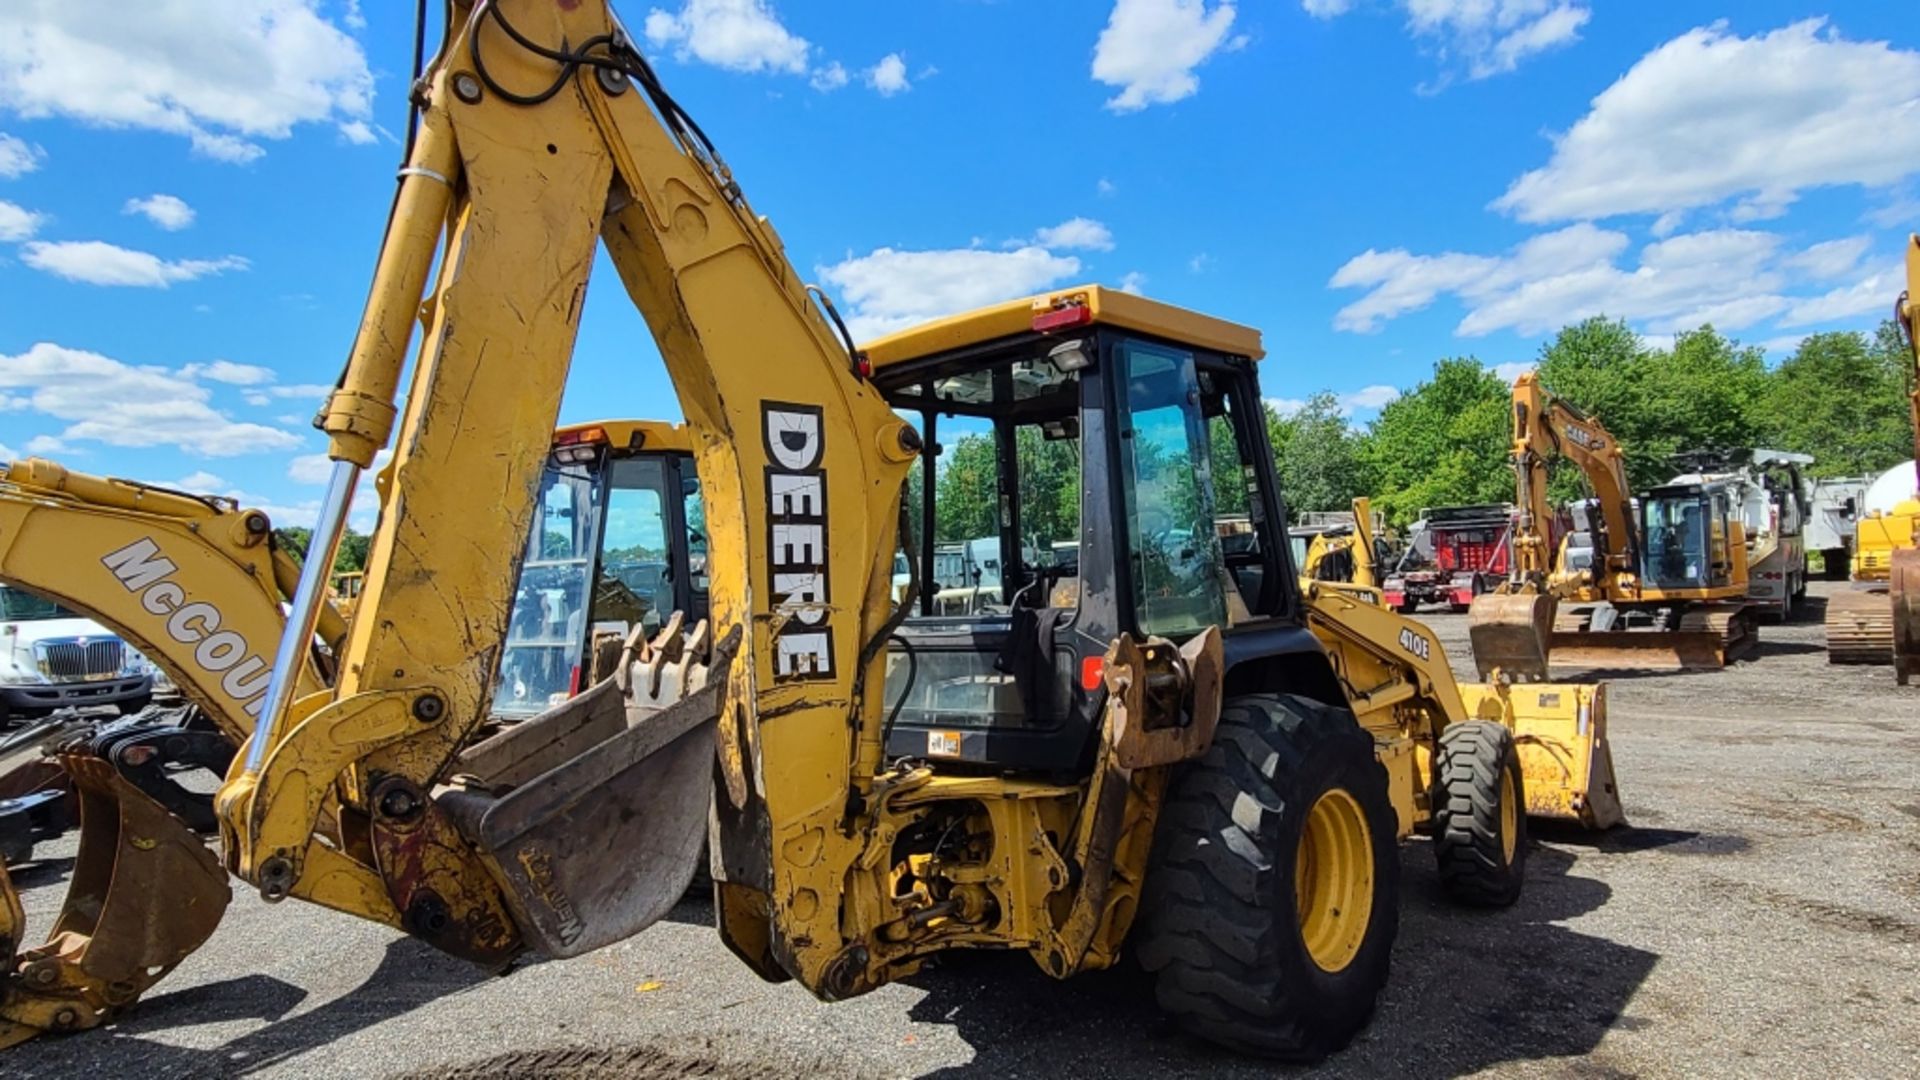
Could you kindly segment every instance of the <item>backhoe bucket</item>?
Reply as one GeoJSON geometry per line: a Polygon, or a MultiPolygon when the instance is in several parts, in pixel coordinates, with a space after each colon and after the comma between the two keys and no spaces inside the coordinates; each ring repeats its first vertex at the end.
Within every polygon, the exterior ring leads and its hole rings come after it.
{"type": "Polygon", "coordinates": [[[1897,684],[1907,685],[1914,672],[1920,671],[1920,548],[1903,548],[1893,551],[1889,579],[1892,616],[1892,655],[1897,684]]]}
{"type": "Polygon", "coordinates": [[[1498,721],[1513,731],[1520,759],[1527,812],[1529,816],[1577,822],[1585,828],[1602,830],[1624,823],[1607,733],[1605,684],[1541,683],[1519,685],[1462,683],[1459,688],[1471,718],[1498,721]]]}
{"type": "MultiPolygon", "coordinates": [[[[214,853],[181,821],[119,775],[110,763],[95,757],[62,754],[60,762],[72,780],[80,805],[81,839],[65,903],[46,944],[13,955],[0,988],[0,1046],[24,1040],[41,1031],[90,1029],[131,1003],[212,935],[231,896],[225,870],[214,853]]],[[[15,920],[9,935],[16,948],[20,932],[17,906],[6,911],[15,920]]]]}
{"type": "MultiPolygon", "coordinates": [[[[684,654],[677,619],[616,677],[461,754],[460,768],[475,775],[434,795],[439,806],[478,850],[501,882],[519,929],[537,950],[553,958],[577,955],[636,934],[666,914],[688,889],[704,842],[712,788],[715,723],[721,686],[707,684],[708,665],[684,654]]],[[[737,629],[714,652],[711,669],[723,672],[739,645],[737,629]]],[[[704,626],[694,636],[704,642],[704,626]]]]}
{"type": "Polygon", "coordinates": [[[1539,682],[1548,679],[1550,651],[1553,646],[1553,625],[1557,603],[1553,596],[1538,594],[1486,594],[1473,599],[1470,611],[1469,634],[1476,667],[1482,679],[1492,679],[1496,669],[1512,681],[1539,682]]]}

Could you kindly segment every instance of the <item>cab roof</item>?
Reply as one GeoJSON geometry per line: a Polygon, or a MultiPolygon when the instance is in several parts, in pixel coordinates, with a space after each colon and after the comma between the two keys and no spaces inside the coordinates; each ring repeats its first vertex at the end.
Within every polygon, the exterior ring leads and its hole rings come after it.
{"type": "Polygon", "coordinates": [[[1051,291],[938,319],[869,341],[861,348],[876,369],[957,349],[1036,331],[1063,331],[1082,326],[1110,325],[1205,349],[1257,360],[1265,355],[1259,330],[1101,285],[1082,285],[1051,291]]]}
{"type": "Polygon", "coordinates": [[[555,446],[583,442],[604,443],[614,448],[656,451],[693,452],[692,432],[686,425],[654,420],[608,419],[565,425],[556,429],[554,439],[555,446]]]}

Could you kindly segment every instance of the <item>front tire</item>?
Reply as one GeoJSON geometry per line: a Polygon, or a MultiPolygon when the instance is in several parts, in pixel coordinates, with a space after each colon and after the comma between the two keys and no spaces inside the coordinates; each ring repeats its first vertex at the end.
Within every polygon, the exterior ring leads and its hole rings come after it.
{"type": "Polygon", "coordinates": [[[1454,901],[1477,907],[1506,907],[1515,902],[1522,891],[1527,850],[1527,819],[1522,772],[1512,731],[1497,722],[1475,720],[1450,724],[1441,733],[1434,769],[1433,814],[1434,844],[1443,888],[1454,901]]]}
{"type": "Polygon", "coordinates": [[[1348,711],[1295,695],[1256,694],[1227,701],[1213,745],[1204,757],[1181,768],[1167,791],[1143,899],[1138,958],[1156,977],[1157,1001],[1183,1028],[1238,1052],[1292,1060],[1316,1060],[1345,1046],[1369,1019],[1386,981],[1398,919],[1397,821],[1372,741],[1348,711]]]}

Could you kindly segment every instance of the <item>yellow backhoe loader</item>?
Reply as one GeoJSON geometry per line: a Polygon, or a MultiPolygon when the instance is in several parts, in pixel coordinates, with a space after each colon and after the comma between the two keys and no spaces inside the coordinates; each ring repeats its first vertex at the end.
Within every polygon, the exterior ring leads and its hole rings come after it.
{"type": "Polygon", "coordinates": [[[1306,546],[1301,572],[1303,579],[1342,582],[1378,593],[1381,584],[1376,567],[1382,548],[1376,539],[1369,497],[1352,499],[1352,524],[1316,534],[1306,546]]]}
{"type": "MultiPolygon", "coordinates": [[[[267,516],[224,500],[70,472],[52,463],[28,458],[0,474],[0,581],[46,595],[109,626],[161,666],[207,724],[123,720],[55,759],[81,805],[82,837],[65,904],[45,945],[26,948],[19,902],[0,866],[0,1048],[45,1031],[92,1028],[134,1001],[211,935],[230,897],[226,871],[193,831],[212,811],[172,782],[172,770],[195,764],[222,771],[253,728],[266,690],[270,650],[284,626],[279,604],[293,593],[300,569],[273,545],[267,516]]],[[[568,426],[555,433],[517,591],[490,716],[503,724],[525,719],[624,664],[637,666],[642,683],[696,684],[703,680],[702,637],[682,638],[681,626],[704,618],[704,543],[695,534],[699,505],[686,428],[656,422],[612,421],[568,426]]],[[[328,684],[347,625],[330,605],[321,609],[316,646],[302,670],[302,688],[310,693],[328,684]]],[[[297,895],[366,916],[377,902],[349,888],[356,874],[321,865],[297,895]]],[[[659,701],[663,694],[643,687],[633,696],[659,701]]]]}
{"type": "Polygon", "coordinates": [[[1547,678],[1550,662],[1586,667],[1715,669],[1756,645],[1759,628],[1747,601],[1749,579],[1745,531],[1723,483],[1670,484],[1632,497],[1620,444],[1601,424],[1542,386],[1535,372],[1517,378],[1512,391],[1513,457],[1518,507],[1508,581],[1472,602],[1470,632],[1476,664],[1484,679],[1496,672],[1527,682],[1547,678]],[[1574,567],[1565,541],[1556,554],[1549,541],[1548,464],[1556,457],[1573,461],[1591,489],[1591,562],[1574,567]]]}
{"type": "MultiPolygon", "coordinates": [[[[1447,888],[1474,903],[1509,903],[1521,885],[1528,808],[1604,823],[1615,816],[1601,686],[1459,686],[1425,628],[1337,591],[1299,590],[1258,402],[1256,331],[1089,286],[956,316],[855,349],[829,304],[803,285],[713,147],[598,0],[452,2],[360,330],[323,420],[335,464],[254,735],[216,798],[228,866],[271,901],[297,894],[346,851],[368,909],[453,954],[497,965],[526,950],[573,956],[644,929],[680,895],[709,831],[721,940],[756,971],[836,1000],[888,983],[952,947],[1023,949],[1055,977],[1111,964],[1128,941],[1157,976],[1161,1004],[1188,1028],[1242,1051],[1312,1057],[1343,1045],[1366,1020],[1385,977],[1397,914],[1395,837],[1431,830],[1447,888]],[[715,679],[674,705],[636,717],[609,681],[518,726],[510,773],[476,779],[461,748],[482,719],[544,449],[561,393],[596,245],[601,242],[656,341],[691,429],[705,502],[715,679]],[[930,444],[942,414],[990,418],[1000,450],[1004,610],[938,617],[931,591],[909,587],[921,611],[892,603],[907,470],[934,468],[930,444]],[[297,682],[353,487],[390,436],[395,444],[360,600],[331,688],[305,694],[297,682]],[[1026,424],[1081,451],[1074,575],[1024,566],[1015,435],[1026,424]],[[1208,418],[1229,418],[1258,544],[1227,561],[1215,538],[1208,418]],[[394,401],[416,313],[425,312],[423,345],[401,413],[394,401]],[[497,498],[497,514],[472,515],[474,490],[497,498]]],[[[923,528],[909,569],[924,580],[933,545],[923,528]]]]}
{"type": "Polygon", "coordinates": [[[1907,369],[1910,417],[1914,434],[1915,473],[1909,497],[1860,518],[1856,524],[1851,571],[1856,587],[1835,592],[1829,596],[1824,623],[1831,663],[1893,664],[1898,685],[1907,685],[1913,673],[1920,668],[1920,312],[1912,299],[1920,293],[1920,236],[1910,236],[1905,262],[1907,286],[1896,303],[1895,320],[1905,335],[1913,362],[1907,369]]]}

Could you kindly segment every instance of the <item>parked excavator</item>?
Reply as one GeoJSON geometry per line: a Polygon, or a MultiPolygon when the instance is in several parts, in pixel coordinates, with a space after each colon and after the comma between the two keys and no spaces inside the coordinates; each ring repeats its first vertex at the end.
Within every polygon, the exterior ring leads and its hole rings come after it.
{"type": "Polygon", "coordinates": [[[1829,595],[1825,623],[1829,660],[1834,663],[1893,664],[1897,684],[1905,686],[1920,667],[1920,312],[1912,299],[1920,293],[1920,235],[1910,235],[1905,264],[1907,285],[1895,305],[1894,318],[1906,339],[1912,362],[1907,369],[1910,418],[1914,435],[1914,458],[1907,484],[1898,488],[1906,497],[1888,500],[1856,519],[1852,550],[1851,576],[1856,586],[1829,595]]]}
{"type": "Polygon", "coordinates": [[[1517,377],[1512,392],[1513,441],[1511,454],[1517,494],[1509,578],[1493,592],[1474,599],[1470,612],[1470,638],[1480,676],[1535,681],[1548,677],[1550,663],[1596,668],[1716,669],[1755,647],[1759,629],[1750,606],[1746,537],[1726,483],[1675,482],[1632,497],[1619,442],[1595,419],[1546,389],[1534,371],[1517,377]],[[1548,489],[1548,465],[1556,457],[1575,463],[1594,495],[1592,564],[1575,569],[1547,543],[1552,510],[1548,489]]]}
{"type": "Polygon", "coordinates": [[[908,975],[947,948],[1023,949],[1056,978],[1111,965],[1128,944],[1155,975],[1160,1004],[1188,1029],[1244,1052],[1311,1058],[1341,1047],[1366,1021],[1384,982],[1398,915],[1396,837],[1430,831],[1447,891],[1469,903],[1509,904],[1523,884],[1528,812],[1606,825],[1618,820],[1602,685],[1460,685],[1425,627],[1333,588],[1299,586],[1260,410],[1258,332],[1108,289],[1080,287],[967,313],[856,348],[825,297],[803,285],[706,136],[665,89],[602,1],[453,0],[446,39],[420,84],[406,162],[361,330],[321,419],[335,464],[250,739],[215,798],[227,867],[271,901],[299,895],[398,926],[450,953],[498,968],[525,951],[573,956],[643,930],[680,896],[709,835],[719,936],[754,971],[838,1000],[908,975]],[[662,709],[637,709],[631,668],[478,745],[547,449],[597,242],[648,323],[688,420],[704,501],[714,678],[662,709]],[[952,618],[892,599],[896,549],[923,578],[934,551],[902,497],[909,468],[925,469],[920,520],[931,522],[940,416],[991,418],[1000,447],[1003,607],[952,618]],[[1075,444],[1082,458],[1075,572],[1025,565],[1015,435],[1025,425],[1075,444]],[[304,674],[325,631],[326,572],[362,469],[392,440],[362,592],[327,682],[304,674]],[[1208,419],[1228,418],[1255,539],[1228,560],[1217,542],[1208,419]],[[425,316],[420,357],[407,364],[414,320],[425,316]]]}
{"type": "MultiPolygon", "coordinates": [[[[67,898],[46,944],[27,948],[18,896],[0,873],[0,1049],[44,1031],[92,1028],[128,1006],[211,935],[230,897],[225,870],[196,834],[215,830],[211,800],[178,785],[181,775],[199,767],[222,775],[251,731],[266,689],[268,644],[281,634],[281,602],[294,593],[299,565],[275,545],[266,515],[224,499],[74,473],[46,460],[26,459],[0,473],[0,579],[93,614],[139,647],[167,672],[189,705],[114,721],[7,779],[35,792],[71,790],[81,810],[82,835],[67,898]]],[[[638,670],[644,699],[704,681],[704,543],[697,534],[699,501],[686,428],[650,421],[600,421],[557,430],[541,483],[487,729],[499,730],[607,677],[623,663],[638,670]]],[[[332,605],[322,608],[316,644],[301,678],[309,693],[330,683],[347,623],[332,605]]],[[[324,904],[329,895],[319,874],[300,895],[324,904]]]]}

